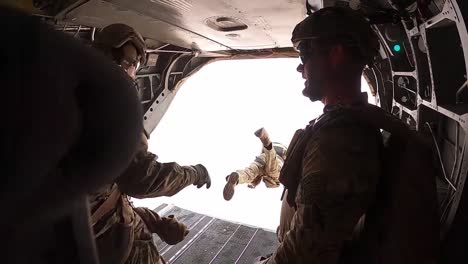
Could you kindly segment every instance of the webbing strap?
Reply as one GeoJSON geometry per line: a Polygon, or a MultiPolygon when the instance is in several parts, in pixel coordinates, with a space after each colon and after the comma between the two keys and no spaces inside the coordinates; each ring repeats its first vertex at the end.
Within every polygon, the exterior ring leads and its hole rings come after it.
{"type": "Polygon", "coordinates": [[[91,216],[91,222],[93,226],[105,215],[109,212],[114,208],[116,208],[117,202],[118,202],[121,195],[121,193],[116,184],[115,183],[111,190],[111,192],[109,196],[99,207],[91,216]]]}

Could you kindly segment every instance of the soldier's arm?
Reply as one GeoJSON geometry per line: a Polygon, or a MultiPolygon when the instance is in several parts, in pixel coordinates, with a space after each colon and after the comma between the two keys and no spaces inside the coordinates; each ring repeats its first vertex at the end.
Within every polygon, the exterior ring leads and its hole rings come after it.
{"type": "Polygon", "coordinates": [[[198,185],[200,188],[205,182],[209,188],[210,180],[207,170],[201,165],[189,166],[181,166],[175,162],[167,163],[161,163],[156,160],[157,156],[147,150],[148,146],[146,136],[143,134],[141,144],[136,156],[128,168],[116,181],[120,190],[124,193],[137,198],[144,198],[164,196],[172,196],[191,184],[198,185]]]}
{"type": "Polygon", "coordinates": [[[308,143],[303,159],[303,173],[296,197],[297,210],[293,218],[290,231],[286,235],[284,240],[274,254],[266,263],[337,263],[343,242],[351,236],[355,225],[366,210],[374,194],[376,182],[380,169],[376,131],[367,130],[354,126],[344,126],[340,127],[330,127],[320,133],[320,139],[308,143]]]}
{"type": "Polygon", "coordinates": [[[177,221],[173,214],[166,217],[161,217],[155,212],[147,208],[138,207],[133,209],[140,217],[143,221],[145,225],[151,233],[155,233],[165,242],[170,245],[174,245],[182,241],[189,232],[186,225],[177,221]]]}

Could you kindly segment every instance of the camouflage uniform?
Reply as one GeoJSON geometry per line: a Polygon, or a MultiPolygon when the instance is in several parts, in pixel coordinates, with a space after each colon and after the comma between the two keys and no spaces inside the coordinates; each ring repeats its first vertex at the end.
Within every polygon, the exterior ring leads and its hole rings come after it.
{"type": "Polygon", "coordinates": [[[237,170],[239,177],[238,184],[243,184],[248,183],[251,187],[255,187],[262,180],[268,188],[272,188],[280,186],[279,178],[280,172],[284,162],[282,157],[276,154],[275,148],[267,149],[268,148],[263,148],[262,152],[249,166],[242,170],[237,170]]]}
{"type": "Polygon", "coordinates": [[[156,233],[167,243],[174,244],[182,240],[186,234],[176,234],[186,231],[185,226],[178,224],[175,219],[159,217],[155,212],[145,208],[135,208],[130,204],[127,195],[138,198],[144,198],[164,196],[172,196],[184,188],[200,181],[200,177],[206,177],[207,173],[205,168],[201,165],[191,166],[181,166],[176,163],[160,163],[156,161],[156,156],[147,151],[147,141],[146,136],[142,134],[142,141],[137,155],[125,173],[118,178],[115,183],[107,185],[100,191],[90,196],[91,211],[93,215],[103,203],[117,190],[119,197],[115,206],[94,224],[94,229],[96,236],[96,241],[102,263],[165,263],[159,254],[152,240],[152,233],[156,233]]]}
{"type": "Polygon", "coordinates": [[[259,128],[254,134],[259,138],[263,145],[262,152],[249,166],[242,170],[237,170],[226,177],[226,184],[223,190],[223,198],[228,201],[233,198],[235,186],[239,184],[248,184],[248,188],[254,188],[263,180],[267,188],[275,188],[280,186],[279,175],[284,162],[284,160],[287,148],[278,142],[271,142],[267,132],[264,128],[259,128]]]}
{"type": "MultiPolygon", "coordinates": [[[[203,165],[187,166],[181,166],[176,163],[158,163],[156,155],[147,151],[148,145],[146,134],[142,134],[139,148],[135,157],[125,172],[113,183],[105,186],[97,192],[90,195],[91,217],[101,263],[165,263],[153,243],[152,234],[156,233],[164,241],[169,244],[175,244],[183,240],[188,232],[186,226],[180,223],[173,217],[161,217],[154,212],[146,208],[133,208],[127,197],[145,198],[174,195],[187,186],[193,184],[199,188],[205,184],[209,188],[211,183],[207,170],[203,165]]],[[[100,31],[93,45],[122,67],[130,77],[134,77],[140,63],[145,64],[145,42],[141,35],[132,28],[124,24],[112,24],[100,31]]]]}
{"type": "MultiPolygon", "coordinates": [[[[280,175],[280,181],[285,187],[280,225],[278,229],[278,236],[281,243],[271,257],[260,262],[269,264],[286,263],[306,263],[335,264],[339,262],[346,241],[351,239],[356,225],[375,199],[378,178],[382,171],[381,157],[383,144],[379,129],[367,125],[359,120],[353,112],[354,108],[367,107],[367,95],[360,98],[347,98],[353,101],[352,106],[332,103],[325,107],[323,115],[313,121],[303,130],[298,130],[289,146],[288,155],[280,175]]],[[[326,103],[326,82],[334,76],[320,74],[321,66],[330,63],[330,58],[314,56],[321,49],[331,45],[339,44],[353,56],[348,58],[353,62],[343,66],[349,66],[351,78],[359,79],[357,70],[367,64],[372,65],[380,46],[378,38],[362,15],[348,8],[336,7],[327,7],[312,13],[294,28],[291,41],[298,51],[302,63],[298,70],[306,80],[304,94],[313,101],[321,100],[326,103]],[[318,72],[316,76],[311,75],[312,67],[318,72]]],[[[345,90],[335,90],[337,98],[347,95],[339,93],[345,90]]],[[[358,87],[350,87],[350,91],[354,96],[358,87]]]]}
{"type": "Polygon", "coordinates": [[[377,180],[381,171],[381,167],[379,155],[382,141],[379,131],[375,129],[361,125],[346,113],[347,106],[325,107],[323,115],[310,123],[305,130],[299,130],[289,148],[288,157],[281,172],[280,180],[285,186],[289,193],[283,200],[283,208],[281,224],[278,231],[281,244],[274,254],[262,263],[338,263],[343,243],[351,237],[354,227],[374,199],[377,180]],[[284,213],[284,209],[292,211],[284,213]]]}

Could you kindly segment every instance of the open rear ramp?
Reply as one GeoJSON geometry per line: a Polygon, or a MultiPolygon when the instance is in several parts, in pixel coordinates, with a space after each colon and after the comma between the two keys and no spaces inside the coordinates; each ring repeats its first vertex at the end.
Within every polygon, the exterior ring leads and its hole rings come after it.
{"type": "Polygon", "coordinates": [[[184,240],[176,245],[169,245],[165,243],[155,234],[153,239],[160,253],[168,263],[181,264],[197,263],[200,264],[222,264],[235,263],[242,264],[253,263],[258,256],[266,255],[273,252],[276,248],[278,244],[276,234],[271,231],[219,219],[187,210],[171,205],[164,204],[153,210],[162,216],[175,215],[178,220],[189,227],[190,232],[184,240]]]}

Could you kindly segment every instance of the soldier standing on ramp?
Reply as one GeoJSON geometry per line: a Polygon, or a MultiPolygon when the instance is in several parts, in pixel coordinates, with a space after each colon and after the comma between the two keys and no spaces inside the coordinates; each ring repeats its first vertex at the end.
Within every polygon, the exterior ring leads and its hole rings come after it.
{"type": "Polygon", "coordinates": [[[323,114],[304,129],[297,132],[289,147],[288,155],[280,175],[280,181],[285,187],[287,194],[284,198],[278,233],[281,243],[273,255],[258,262],[271,264],[288,263],[321,263],[334,264],[338,263],[345,240],[350,238],[358,221],[375,199],[377,181],[382,172],[381,164],[379,156],[382,143],[382,138],[378,129],[364,125],[348,113],[351,108],[367,106],[367,96],[361,93],[361,80],[362,72],[366,64],[372,64],[380,46],[377,37],[366,20],[360,15],[347,8],[331,7],[314,12],[295,27],[292,36],[293,45],[298,51],[302,62],[297,69],[305,80],[304,95],[312,101],[322,101],[325,106],[323,114]]]}
{"type": "MultiPolygon", "coordinates": [[[[169,244],[175,244],[183,240],[188,233],[187,227],[172,216],[162,218],[156,213],[146,208],[133,208],[127,197],[146,198],[164,196],[171,196],[190,185],[195,185],[200,189],[204,184],[208,189],[211,184],[210,177],[205,167],[200,164],[193,166],[181,166],[176,163],[158,163],[156,155],[148,151],[147,136],[142,132],[140,146],[135,157],[127,170],[113,183],[103,187],[99,192],[90,195],[90,200],[92,215],[91,217],[100,259],[100,263],[137,263],[142,264],[165,263],[153,242],[152,234],[156,233],[162,240],[169,244]]],[[[103,52],[123,69],[131,78],[135,78],[139,65],[145,63],[145,42],[141,35],[132,28],[123,24],[113,24],[104,28],[96,37],[94,46],[103,52]]]]}

